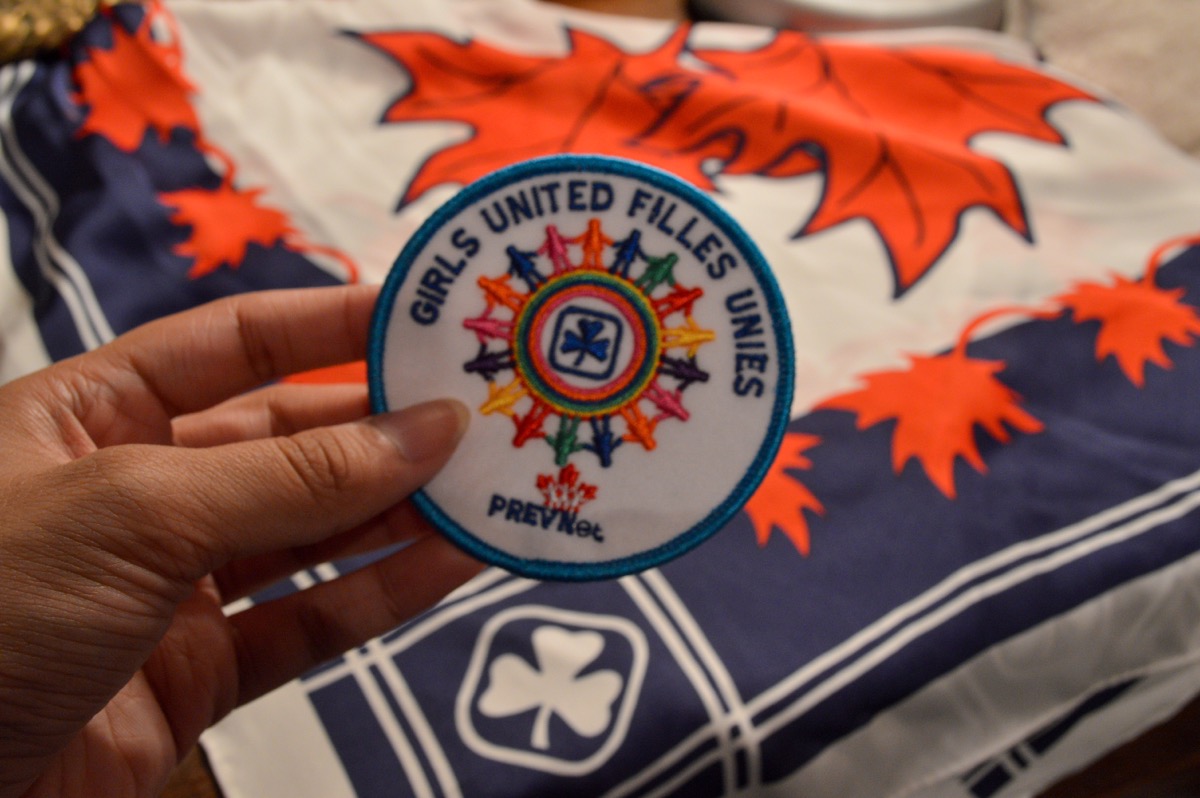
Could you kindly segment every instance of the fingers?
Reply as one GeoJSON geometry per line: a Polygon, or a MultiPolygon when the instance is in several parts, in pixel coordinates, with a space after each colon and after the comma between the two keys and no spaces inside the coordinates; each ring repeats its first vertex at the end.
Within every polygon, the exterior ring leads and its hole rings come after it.
{"type": "Polygon", "coordinates": [[[285,375],[363,359],[377,288],[370,286],[270,291],[231,297],[141,326],[103,347],[38,372],[0,392],[0,411],[13,422],[0,431],[6,448],[26,446],[33,462],[47,466],[84,456],[98,448],[125,443],[172,443],[171,418],[198,411],[285,375]]]}
{"type": "Polygon", "coordinates": [[[239,672],[239,704],[250,701],[326,661],[389,630],[436,603],[443,596],[482,570],[482,565],[454,547],[446,539],[435,535],[424,539],[380,561],[332,581],[247,610],[232,617],[239,672]]]}
{"type": "MultiPolygon", "coordinates": [[[[292,434],[312,427],[350,422],[370,412],[366,385],[302,385],[280,384],[244,394],[205,411],[178,417],[174,421],[175,440],[178,445],[199,447],[292,434]]],[[[223,602],[230,602],[251,594],[295,572],[322,563],[379,550],[385,547],[415,540],[432,533],[434,528],[410,503],[404,501],[356,528],[317,543],[233,561],[214,574],[223,602]]]]}
{"type": "Polygon", "coordinates": [[[365,354],[370,318],[378,289],[370,285],[332,288],[268,291],[229,297],[180,314],[153,321],[122,336],[103,348],[68,362],[57,374],[73,395],[83,399],[79,417],[99,446],[123,442],[158,442],[159,424],[139,436],[138,421],[144,418],[176,416],[205,409],[235,395],[293,373],[361,359],[365,354]],[[113,412],[133,418],[117,418],[114,426],[113,412]]]}
{"type": "Polygon", "coordinates": [[[111,529],[117,539],[96,541],[166,577],[194,580],[235,559],[310,544],[357,527],[396,505],[432,477],[447,460],[465,428],[468,414],[459,402],[440,400],[342,425],[306,430],[289,437],[278,437],[200,449],[169,447],[123,446],[104,449],[56,471],[63,491],[72,491],[75,504],[88,507],[92,530],[111,529]]]}
{"type": "Polygon", "coordinates": [[[378,289],[369,285],[338,288],[262,292],[224,299],[190,312],[148,324],[115,341],[109,355],[118,362],[129,363],[150,390],[168,406],[182,413],[202,409],[263,383],[292,373],[360,359],[365,353],[370,318],[378,289]]]}
{"type": "Polygon", "coordinates": [[[381,550],[389,546],[414,542],[436,533],[435,528],[410,502],[404,502],[388,510],[382,515],[352,530],[308,546],[297,547],[283,551],[233,561],[214,574],[222,602],[226,604],[254,593],[298,571],[324,563],[381,550]]]}
{"type": "Polygon", "coordinates": [[[307,385],[277,384],[235,397],[207,410],[176,417],[173,421],[173,439],[178,446],[203,447],[292,434],[315,427],[346,423],[366,416],[370,409],[366,385],[307,385]]]}

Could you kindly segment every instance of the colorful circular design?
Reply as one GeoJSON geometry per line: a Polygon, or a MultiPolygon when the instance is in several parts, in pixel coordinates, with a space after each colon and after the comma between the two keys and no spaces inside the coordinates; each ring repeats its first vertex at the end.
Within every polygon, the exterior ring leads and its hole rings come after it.
{"type": "Polygon", "coordinates": [[[448,396],[468,406],[472,419],[457,452],[412,501],[451,539],[478,558],[525,576],[539,579],[584,580],[611,578],[659,565],[698,545],[737,514],[767,473],[788,423],[794,368],[791,336],[781,295],[760,253],[742,229],[703,192],[663,171],[604,156],[574,155],[537,159],[500,170],[460,190],[422,225],[400,254],[382,289],[372,327],[368,369],[372,407],[381,413],[448,396]]]}
{"type": "Polygon", "coordinates": [[[511,343],[517,370],[529,392],[558,412],[587,419],[618,412],[642,395],[657,372],[661,347],[661,323],[648,297],[629,280],[603,272],[589,270],[565,273],[546,282],[523,306],[515,321],[511,343]]]}

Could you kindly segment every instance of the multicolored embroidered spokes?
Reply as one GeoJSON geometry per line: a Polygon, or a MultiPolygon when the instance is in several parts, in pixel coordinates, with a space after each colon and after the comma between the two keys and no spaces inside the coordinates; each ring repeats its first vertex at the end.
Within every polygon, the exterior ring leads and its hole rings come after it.
{"type": "Polygon", "coordinates": [[[699,347],[715,339],[715,333],[696,324],[691,311],[704,294],[702,288],[679,285],[674,276],[678,253],[652,254],[643,251],[638,230],[619,242],[605,234],[601,220],[593,218],[579,235],[568,239],[553,225],[547,226],[544,244],[530,253],[509,245],[506,250],[508,261],[506,273],[477,280],[486,304],[483,313],[462,323],[480,342],[479,353],[462,367],[488,381],[488,395],[478,409],[483,415],[502,414],[511,418],[516,428],[512,445],[520,447],[537,438],[548,442],[557,465],[564,467],[577,452],[589,451],[607,468],[617,448],[628,441],[653,451],[657,424],[666,419],[688,420],[681,393],[691,384],[709,380],[697,361],[699,347]],[[674,349],[685,350],[685,357],[668,355],[674,349]],[[578,261],[572,261],[572,248],[579,247],[578,261]]]}
{"type": "Polygon", "coordinates": [[[695,546],[736,514],[766,474],[784,433],[794,380],[794,361],[786,310],[765,260],[744,231],[703,193],[666,173],[635,162],[592,155],[563,155],[521,163],[466,186],[424,222],[401,251],[379,297],[368,361],[373,409],[384,412],[443,397],[457,398],[483,415],[470,424],[453,458],[413,500],[451,539],[486,561],[538,579],[607,579],[655,566],[695,546]]]}

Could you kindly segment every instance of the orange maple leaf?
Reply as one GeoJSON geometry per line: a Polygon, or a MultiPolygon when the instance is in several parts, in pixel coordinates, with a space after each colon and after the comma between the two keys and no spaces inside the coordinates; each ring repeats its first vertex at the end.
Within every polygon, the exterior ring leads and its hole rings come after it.
{"type": "Polygon", "coordinates": [[[274,209],[261,207],[257,202],[262,189],[239,191],[226,182],[215,190],[188,189],[160,194],[162,204],[177,211],[170,217],[173,223],[190,226],[192,230],[189,239],[174,248],[175,254],[195,259],[188,276],[194,278],[203,276],[226,264],[235,269],[244,259],[248,244],[255,243],[265,246],[272,246],[294,232],[286,215],[274,209]]]}
{"type": "Polygon", "coordinates": [[[96,134],[106,138],[123,151],[132,152],[140,146],[148,131],[153,130],[163,142],[175,128],[199,131],[199,122],[189,98],[193,88],[184,77],[173,51],[158,44],[151,38],[148,15],[132,35],[118,22],[112,23],[113,42],[112,49],[88,48],[88,59],[75,66],[74,76],[78,89],[75,100],[87,106],[87,114],[78,135],[96,134]]]}
{"type": "Polygon", "coordinates": [[[982,474],[987,470],[976,444],[975,427],[980,426],[997,441],[1005,444],[1011,439],[1005,424],[1028,434],[1043,430],[1041,422],[1017,406],[1018,396],[994,377],[1004,368],[1004,362],[969,359],[961,347],[945,354],[936,356],[909,356],[910,366],[906,369],[879,371],[864,376],[865,387],[825,400],[818,407],[857,413],[857,428],[863,429],[892,418],[897,422],[893,434],[892,461],[895,472],[899,474],[910,459],[917,458],[934,485],[948,498],[955,499],[954,462],[960,456],[982,474]]]}
{"type": "Polygon", "coordinates": [[[780,529],[802,555],[807,556],[810,550],[809,530],[804,511],[809,510],[823,515],[824,507],[808,488],[788,473],[788,469],[810,469],[812,463],[803,453],[820,442],[820,438],[800,433],[786,433],[780,450],[761,485],[744,507],[754,528],[758,545],[763,548],[767,543],[773,530],[780,529]]]}
{"type": "MultiPolygon", "coordinates": [[[[445,183],[466,184],[502,166],[537,156],[569,152],[601,153],[645,160],[645,154],[632,137],[653,124],[669,100],[644,89],[643,83],[651,75],[674,70],[688,33],[682,28],[655,52],[631,56],[604,39],[569,28],[570,53],[564,57],[522,56],[477,41],[459,42],[433,33],[385,32],[362,35],[363,40],[402,62],[412,78],[412,89],[385,111],[384,122],[457,121],[472,126],[470,139],[446,147],[429,158],[406,190],[400,203],[411,202],[433,187],[445,183]]],[[[659,164],[697,182],[705,181],[695,157],[655,158],[659,164]]]]}
{"type": "Polygon", "coordinates": [[[1173,366],[1163,347],[1164,340],[1183,346],[1193,346],[1200,331],[1200,319],[1195,308],[1182,302],[1185,289],[1165,289],[1155,286],[1152,273],[1139,282],[1114,274],[1111,284],[1084,282],[1076,284],[1075,289],[1057,299],[1072,312],[1076,322],[1100,321],[1095,350],[1097,361],[1113,356],[1130,381],[1140,388],[1145,384],[1145,364],[1149,362],[1168,370],[1173,366]]]}
{"type": "Polygon", "coordinates": [[[727,76],[724,101],[686,105],[654,137],[686,141],[699,150],[717,134],[738,141],[735,157],[724,165],[725,173],[788,176],[806,173],[810,158],[819,160],[827,178],[823,200],[798,235],[817,233],[858,217],[869,221],[884,241],[893,262],[898,294],[915,283],[955,238],[961,215],[972,206],[988,209],[1016,232],[1028,238],[1029,230],[1017,187],[1004,164],[969,148],[973,136],[998,131],[1061,145],[1063,138],[1043,116],[1051,105],[1068,99],[1093,99],[1087,93],[1024,67],[979,54],[940,48],[891,48],[815,39],[798,33],[784,33],[756,52],[696,50],[695,56],[727,76]]]}
{"type": "Polygon", "coordinates": [[[646,53],[625,53],[603,39],[568,28],[569,52],[560,57],[520,56],[474,41],[460,42],[429,33],[389,32],[363,35],[363,39],[408,67],[412,88],[385,111],[384,122],[449,121],[470,125],[471,136],[435,152],[421,168],[400,199],[404,205],[442,182],[464,184],[515,160],[563,152],[598,152],[653,163],[709,190],[717,173],[788,177],[825,171],[825,197],[797,235],[822,231],[858,217],[874,225],[891,255],[899,294],[921,278],[955,237],[960,216],[971,207],[985,207],[1024,237],[1029,231],[1018,189],[1005,165],[970,148],[971,138],[993,130],[1061,144],[1061,135],[1045,121],[1044,111],[1057,101],[1092,98],[1077,89],[1030,70],[983,55],[935,49],[892,49],[813,39],[797,32],[783,32],[755,51],[691,50],[691,65],[681,63],[690,29],[681,27],[658,48],[646,53]]]}

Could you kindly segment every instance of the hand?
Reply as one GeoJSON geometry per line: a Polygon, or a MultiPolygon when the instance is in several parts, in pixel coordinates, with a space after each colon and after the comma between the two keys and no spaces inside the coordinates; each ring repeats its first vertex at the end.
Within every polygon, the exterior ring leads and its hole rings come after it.
{"type": "Polygon", "coordinates": [[[361,358],[376,289],[354,288],[274,292],[229,299],[146,325],[107,346],[0,387],[0,798],[19,795],[157,796],[175,764],[209,726],[229,711],[413,616],[477,572],[481,566],[446,542],[403,500],[442,467],[462,433],[467,415],[461,405],[446,400],[369,418],[365,387],[276,385],[244,393],[286,374],[361,358]],[[304,591],[226,617],[222,606],[301,568],[400,541],[410,544],[375,564],[304,591]]]}

